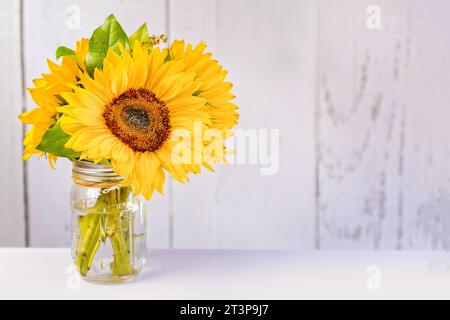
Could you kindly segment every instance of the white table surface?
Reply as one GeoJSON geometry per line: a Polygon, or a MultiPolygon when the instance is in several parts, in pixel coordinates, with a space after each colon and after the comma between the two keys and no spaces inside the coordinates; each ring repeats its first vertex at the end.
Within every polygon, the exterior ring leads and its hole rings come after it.
{"type": "Polygon", "coordinates": [[[0,249],[0,299],[200,299],[271,299],[360,298],[364,299],[405,298],[443,298],[450,299],[450,253],[438,252],[341,252],[249,251],[149,251],[147,266],[136,281],[118,285],[94,285],[79,280],[73,272],[69,249],[0,249]]]}

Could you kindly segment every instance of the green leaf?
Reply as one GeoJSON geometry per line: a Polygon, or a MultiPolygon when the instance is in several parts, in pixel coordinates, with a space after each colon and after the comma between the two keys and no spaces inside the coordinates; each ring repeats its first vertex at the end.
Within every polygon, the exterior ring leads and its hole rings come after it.
{"type": "Polygon", "coordinates": [[[57,49],[56,54],[56,58],[58,61],[61,57],[66,56],[75,56],[75,52],[73,50],[69,48],[64,46],[61,46],[57,49]]]}
{"type": "Polygon", "coordinates": [[[150,37],[148,32],[147,25],[145,22],[131,37],[130,35],[129,42],[132,47],[137,39],[140,43],[147,43],[150,41],[150,37]]]}
{"type": "Polygon", "coordinates": [[[56,53],[56,57],[58,61],[61,57],[68,57],[75,61],[79,66],[84,68],[80,59],[76,55],[76,54],[73,50],[69,48],[64,46],[60,46],[57,50],[56,53]]]}
{"type": "Polygon", "coordinates": [[[103,61],[107,54],[110,48],[114,49],[118,53],[120,53],[119,49],[119,45],[122,44],[126,50],[130,50],[130,43],[127,35],[120,24],[114,16],[115,15],[110,15],[100,27],[96,29],[89,41],[89,48],[87,58],[87,67],[88,73],[92,76],[96,68],[102,69],[103,65],[103,61]]]}
{"type": "Polygon", "coordinates": [[[59,157],[63,157],[71,159],[75,159],[79,158],[81,154],[65,147],[65,145],[71,137],[63,131],[61,127],[59,120],[53,127],[45,133],[40,144],[36,148],[37,150],[51,154],[59,157]]]}

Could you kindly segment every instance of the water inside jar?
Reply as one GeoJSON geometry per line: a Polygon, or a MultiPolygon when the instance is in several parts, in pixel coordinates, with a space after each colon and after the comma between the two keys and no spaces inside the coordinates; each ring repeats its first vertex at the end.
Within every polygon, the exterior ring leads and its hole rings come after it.
{"type": "MultiPolygon", "coordinates": [[[[107,208],[104,213],[97,213],[101,216],[99,226],[101,235],[106,235],[109,233],[107,220],[112,214],[120,218],[120,226],[125,236],[129,250],[131,273],[128,275],[115,276],[112,271],[112,267],[114,259],[114,250],[109,236],[102,236],[98,247],[87,275],[86,279],[93,282],[115,282],[127,280],[135,277],[141,270],[145,264],[146,238],[145,208],[138,203],[128,202],[128,203],[107,208]]],[[[78,245],[80,237],[80,219],[93,214],[88,212],[92,205],[92,201],[87,200],[72,203],[71,226],[71,247],[73,259],[76,259],[78,245]]]]}

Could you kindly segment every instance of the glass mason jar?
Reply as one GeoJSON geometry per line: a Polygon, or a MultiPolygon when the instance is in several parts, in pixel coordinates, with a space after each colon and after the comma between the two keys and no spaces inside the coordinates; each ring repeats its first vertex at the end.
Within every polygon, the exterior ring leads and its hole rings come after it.
{"type": "Polygon", "coordinates": [[[144,202],[141,198],[134,195],[130,187],[120,186],[123,178],[117,175],[110,166],[81,161],[73,161],[73,186],[71,192],[71,232],[72,256],[76,267],[81,276],[89,282],[106,283],[127,281],[136,277],[142,269],[145,263],[146,243],[146,232],[147,214],[144,202]]]}

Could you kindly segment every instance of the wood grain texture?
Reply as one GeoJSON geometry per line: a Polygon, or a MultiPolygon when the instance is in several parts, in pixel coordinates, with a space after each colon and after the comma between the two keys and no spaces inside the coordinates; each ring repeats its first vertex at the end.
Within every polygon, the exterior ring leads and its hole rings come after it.
{"type": "Polygon", "coordinates": [[[403,192],[402,190],[404,228],[402,236],[402,248],[407,249],[450,249],[450,146],[448,142],[450,135],[450,113],[449,109],[450,99],[450,44],[448,34],[450,26],[449,14],[450,10],[450,2],[443,0],[417,0],[408,2],[405,8],[406,26],[403,32],[404,36],[399,43],[399,76],[403,85],[401,95],[402,106],[405,110],[404,139],[404,153],[402,170],[403,192]]]}
{"type": "MultiPolygon", "coordinates": [[[[47,70],[46,58],[54,59],[55,49],[60,45],[73,46],[78,39],[91,36],[93,30],[104,21],[109,14],[114,13],[127,31],[132,34],[145,20],[149,23],[149,29],[157,34],[165,33],[165,0],[144,1],[136,0],[117,0],[111,1],[65,0],[61,1],[41,0],[25,1],[25,29],[26,81],[28,86],[32,86],[32,79],[39,77],[41,73],[47,70]],[[78,10],[80,14],[80,29],[69,27],[77,25],[73,15],[78,10]]],[[[45,246],[60,247],[69,245],[69,195],[71,184],[71,163],[64,159],[59,160],[56,171],[51,170],[45,160],[32,159],[29,163],[29,184],[31,245],[36,247],[45,246]]],[[[149,246],[156,248],[166,248],[168,244],[168,198],[157,197],[150,203],[149,236],[149,246]]],[[[29,108],[35,107],[28,96],[27,103],[29,108]]]]}
{"type": "Polygon", "coordinates": [[[0,54],[1,68],[0,75],[0,144],[2,148],[2,155],[0,159],[0,246],[25,246],[25,213],[23,181],[23,171],[21,139],[23,134],[22,126],[16,117],[22,110],[23,103],[21,73],[20,24],[20,2],[12,0],[0,0],[0,41],[3,45],[0,54]]]}
{"type": "Polygon", "coordinates": [[[185,38],[191,41],[207,40],[217,59],[229,70],[229,80],[235,83],[236,102],[240,107],[241,120],[238,127],[242,129],[281,129],[280,173],[272,176],[261,176],[259,165],[237,165],[219,166],[214,174],[208,173],[193,178],[189,185],[183,186],[174,185],[174,212],[175,248],[314,248],[314,122],[316,38],[316,9],[314,1],[278,1],[276,5],[269,0],[229,1],[171,1],[171,38],[185,38]]]}
{"type": "MultiPolygon", "coordinates": [[[[258,165],[220,165],[214,173],[205,172],[186,185],[179,185],[169,180],[164,197],[156,195],[150,204],[149,243],[151,248],[164,248],[369,249],[450,249],[450,155],[448,115],[450,61],[450,43],[448,39],[450,3],[446,0],[244,0],[122,0],[100,1],[74,0],[24,0],[24,48],[20,47],[20,1],[0,0],[0,41],[10,44],[0,51],[0,141],[5,151],[0,160],[0,246],[20,246],[25,244],[25,206],[21,152],[22,127],[16,119],[23,106],[21,74],[24,70],[27,87],[47,69],[46,58],[54,59],[54,50],[59,45],[73,46],[77,39],[90,36],[92,31],[109,13],[114,13],[130,33],[146,20],[154,33],[169,33],[172,39],[184,38],[190,42],[206,41],[217,59],[229,70],[241,115],[240,129],[280,129],[280,172],[273,176],[262,176],[258,165]],[[370,30],[366,27],[368,6],[377,5],[381,8],[382,30],[370,30]],[[78,9],[80,13],[80,28],[69,28],[68,23],[78,9]],[[21,69],[21,48],[24,52],[25,70],[21,69]]],[[[69,198],[71,166],[67,160],[59,160],[56,171],[51,170],[45,160],[32,159],[27,168],[30,244],[36,247],[67,246],[69,241],[69,198]]],[[[27,97],[27,109],[34,108],[33,102],[27,97]]]]}
{"type": "Polygon", "coordinates": [[[320,2],[319,76],[319,98],[317,131],[318,169],[318,214],[319,228],[318,241],[320,248],[367,249],[399,248],[401,244],[400,236],[402,228],[401,187],[400,169],[404,151],[401,144],[404,134],[404,107],[399,97],[402,89],[399,77],[399,68],[405,63],[401,48],[407,23],[404,10],[408,1],[372,1],[350,0],[338,1],[324,0],[320,2]],[[378,4],[382,11],[382,30],[367,29],[367,7],[378,4]]]}

